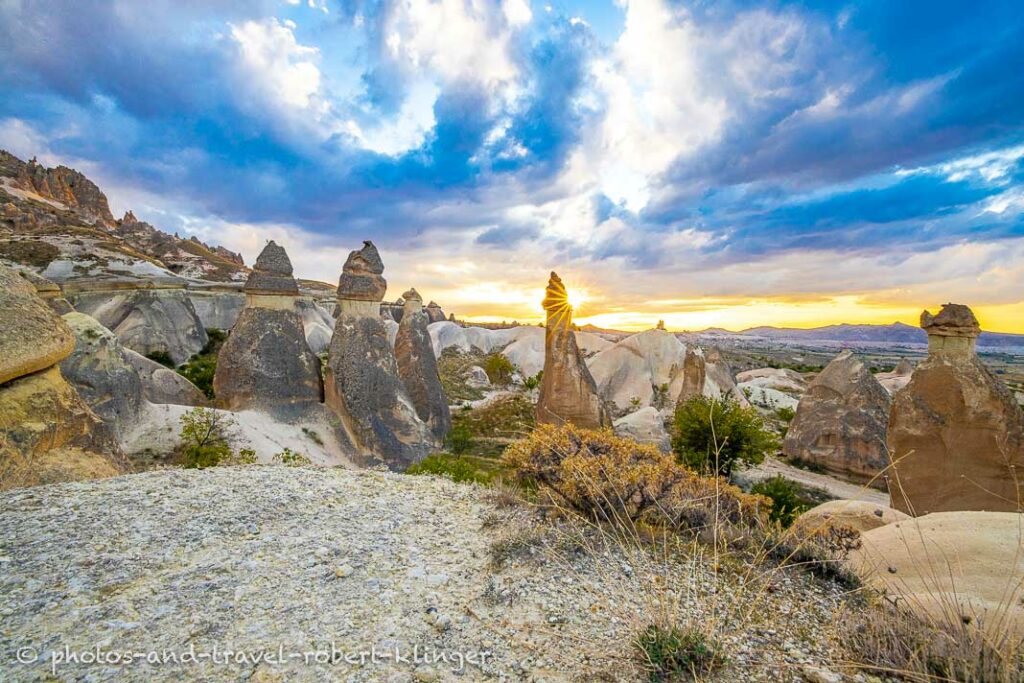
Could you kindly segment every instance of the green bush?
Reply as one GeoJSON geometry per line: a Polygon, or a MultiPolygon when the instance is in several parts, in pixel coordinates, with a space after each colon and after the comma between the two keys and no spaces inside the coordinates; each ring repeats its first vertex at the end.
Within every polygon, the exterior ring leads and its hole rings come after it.
{"type": "Polygon", "coordinates": [[[484,484],[490,483],[493,474],[478,467],[469,459],[457,456],[452,456],[442,453],[437,453],[429,456],[423,460],[408,467],[405,473],[413,475],[422,475],[426,474],[446,477],[457,483],[463,483],[468,482],[484,484]]]}
{"type": "Polygon", "coordinates": [[[492,384],[498,386],[506,386],[511,383],[515,369],[515,367],[510,360],[500,353],[496,352],[488,355],[484,361],[483,368],[492,384]]]}
{"type": "Polygon", "coordinates": [[[539,388],[543,380],[543,369],[535,375],[524,379],[523,383],[526,390],[531,391],[539,388]]]}
{"type": "Polygon", "coordinates": [[[676,626],[664,627],[652,624],[642,631],[636,639],[635,644],[640,652],[642,662],[649,675],[649,681],[656,682],[703,678],[725,664],[726,658],[722,652],[721,645],[696,629],[684,630],[676,626]]]}
{"type": "Polygon", "coordinates": [[[783,527],[789,527],[795,519],[800,514],[814,506],[814,502],[803,495],[803,487],[779,474],[759,482],[752,487],[751,492],[772,499],[772,508],[769,513],[769,518],[773,521],[779,522],[783,527]]]}
{"type": "Polygon", "coordinates": [[[215,398],[213,383],[217,365],[217,360],[220,349],[227,337],[224,331],[214,328],[207,329],[208,341],[204,348],[199,353],[194,355],[176,371],[190,381],[210,399],[215,398]]]}
{"type": "Polygon", "coordinates": [[[792,421],[795,416],[795,409],[791,407],[785,406],[777,408],[775,412],[777,417],[784,422],[788,423],[792,421]]]}
{"type": "Polygon", "coordinates": [[[446,445],[451,452],[457,455],[461,455],[471,448],[473,440],[469,427],[463,424],[455,424],[446,436],[446,445]]]}
{"type": "Polygon", "coordinates": [[[674,421],[675,430],[672,445],[679,461],[697,471],[729,476],[736,465],[753,465],[763,462],[765,455],[776,451],[779,446],[777,435],[767,428],[757,409],[744,407],[730,399],[721,400],[698,396],[679,404],[676,409],[674,421]]]}

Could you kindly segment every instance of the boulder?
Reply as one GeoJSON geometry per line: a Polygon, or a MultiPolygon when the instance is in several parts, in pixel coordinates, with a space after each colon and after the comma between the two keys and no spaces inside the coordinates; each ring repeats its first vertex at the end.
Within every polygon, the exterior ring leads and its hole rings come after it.
{"type": "Polygon", "coordinates": [[[683,377],[684,360],[687,355],[686,346],[680,342],[676,336],[664,330],[652,329],[630,336],[601,351],[591,359],[588,366],[597,384],[601,396],[615,405],[619,411],[626,411],[635,405],[648,406],[656,402],[670,402],[678,396],[683,377]]]}
{"type": "Polygon", "coordinates": [[[209,401],[201,390],[177,372],[151,360],[129,349],[125,349],[126,358],[139,375],[142,386],[144,398],[149,402],[155,404],[171,404],[187,406],[208,406],[209,401]]]}
{"type": "Polygon", "coordinates": [[[447,399],[441,384],[437,363],[428,331],[429,318],[422,305],[422,299],[414,288],[403,294],[403,309],[394,347],[400,377],[420,419],[428,425],[440,446],[451,427],[451,417],[447,399]]]}
{"type": "Polygon", "coordinates": [[[68,301],[64,296],[62,290],[58,284],[27,269],[20,270],[20,275],[32,284],[38,297],[44,301],[53,311],[59,315],[63,315],[74,310],[68,301]]]}
{"type": "Polygon", "coordinates": [[[262,251],[244,288],[247,298],[247,303],[219,353],[214,380],[214,392],[218,404],[233,411],[251,409],[272,412],[293,412],[307,405],[319,403],[324,399],[319,358],[309,349],[301,317],[295,309],[298,290],[289,259],[283,248],[270,241],[262,251]]]}
{"type": "Polygon", "coordinates": [[[537,424],[562,424],[568,422],[584,428],[598,428],[611,426],[611,421],[599,395],[597,386],[576,343],[576,338],[572,328],[572,311],[565,288],[558,275],[552,271],[542,305],[546,312],[544,372],[536,411],[537,424]]]}
{"type": "Polygon", "coordinates": [[[748,386],[758,386],[798,395],[803,393],[807,389],[807,384],[802,375],[790,369],[770,368],[761,368],[737,373],[736,383],[748,386]]]}
{"type": "Polygon", "coordinates": [[[62,316],[75,335],[76,343],[74,352],[60,363],[61,372],[95,413],[120,438],[138,421],[145,403],[142,381],[138,372],[127,357],[127,351],[116,336],[90,316],[75,311],[62,316]]]}
{"type": "Polygon", "coordinates": [[[364,242],[363,249],[350,253],[339,281],[338,293],[339,313],[328,353],[325,381],[326,404],[338,415],[352,444],[360,451],[363,464],[383,463],[396,470],[402,470],[425,457],[434,446],[435,438],[429,427],[420,419],[400,377],[397,361],[380,314],[380,303],[386,290],[381,259],[372,242],[364,242]]]}
{"type": "Polygon", "coordinates": [[[653,445],[663,452],[667,453],[671,451],[671,440],[669,434],[664,425],[664,416],[654,407],[648,406],[615,420],[613,424],[614,431],[617,435],[632,439],[640,443],[653,445]]]}
{"type": "Polygon", "coordinates": [[[683,362],[679,380],[673,387],[679,387],[675,397],[677,402],[682,402],[697,396],[704,396],[716,399],[730,399],[744,406],[750,406],[747,398],[737,386],[731,368],[715,347],[706,350],[696,347],[689,349],[683,362]]]}
{"type": "Polygon", "coordinates": [[[467,386],[480,389],[489,389],[492,385],[486,372],[482,367],[473,365],[467,368],[464,374],[467,386]]]}
{"type": "Polygon", "coordinates": [[[885,437],[891,399],[861,360],[848,350],[844,350],[815,378],[800,401],[783,443],[783,452],[787,457],[819,465],[833,474],[860,483],[871,483],[881,489],[885,484],[884,478],[878,476],[890,463],[885,437]]]}
{"type": "Polygon", "coordinates": [[[1021,514],[1002,512],[957,511],[934,513],[886,525],[863,533],[861,548],[853,551],[848,558],[849,566],[869,584],[883,591],[900,605],[908,607],[926,619],[951,620],[959,626],[968,623],[981,626],[996,637],[1012,630],[1024,636],[1024,608],[1021,601],[1021,580],[1024,575],[1024,549],[1021,538],[1021,514]]]}
{"type": "Polygon", "coordinates": [[[143,355],[166,354],[178,366],[204,348],[208,341],[206,332],[186,291],[167,288],[84,292],[73,297],[75,309],[91,316],[116,334],[125,346],[143,355]]]}
{"type": "Polygon", "coordinates": [[[768,412],[772,413],[782,408],[797,409],[799,399],[787,393],[756,383],[744,383],[737,384],[738,390],[745,396],[749,403],[768,412]]]}
{"type": "Polygon", "coordinates": [[[948,303],[936,317],[923,312],[921,324],[929,336],[929,356],[918,364],[907,386],[894,397],[888,428],[888,442],[894,462],[890,486],[893,507],[915,515],[956,510],[1020,511],[1021,505],[1017,472],[1024,471],[1024,416],[1010,391],[988,371],[975,353],[975,341],[981,329],[968,307],[948,303]]]}
{"type": "Polygon", "coordinates": [[[849,527],[863,533],[885,525],[910,519],[909,516],[890,507],[866,501],[844,499],[828,501],[802,513],[793,524],[797,530],[811,531],[837,525],[849,527]]]}
{"type": "Polygon", "coordinates": [[[878,373],[874,376],[890,394],[894,394],[908,384],[911,378],[915,366],[908,359],[904,358],[895,366],[894,371],[878,373]]]}
{"type": "Polygon", "coordinates": [[[74,334],[64,321],[36,295],[34,286],[15,271],[0,266],[0,385],[17,378],[54,366],[73,352],[75,344],[74,334]]]}

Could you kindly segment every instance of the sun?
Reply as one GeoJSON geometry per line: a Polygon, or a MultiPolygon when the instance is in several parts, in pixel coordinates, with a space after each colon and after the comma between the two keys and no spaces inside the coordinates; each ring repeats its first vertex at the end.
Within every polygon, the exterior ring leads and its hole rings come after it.
{"type": "Polygon", "coordinates": [[[582,305],[586,303],[589,299],[587,292],[581,288],[575,287],[567,286],[567,297],[569,305],[572,307],[574,313],[578,313],[582,305]]]}

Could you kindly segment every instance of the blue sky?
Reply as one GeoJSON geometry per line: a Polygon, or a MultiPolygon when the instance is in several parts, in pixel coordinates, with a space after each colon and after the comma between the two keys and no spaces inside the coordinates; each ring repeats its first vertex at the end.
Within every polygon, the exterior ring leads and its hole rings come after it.
{"type": "Polygon", "coordinates": [[[912,323],[920,309],[954,299],[976,307],[989,328],[1024,331],[1024,16],[1015,2],[870,2],[765,2],[387,0],[339,3],[335,0],[91,2],[0,0],[0,146],[24,156],[77,166],[101,183],[117,210],[129,209],[163,229],[197,235],[242,251],[250,262],[266,238],[286,244],[301,275],[333,281],[347,252],[369,237],[382,248],[393,295],[411,285],[463,316],[531,318],[548,270],[556,267],[585,300],[577,313],[600,324],[642,327],[661,317],[677,327],[905,320],[912,323]]]}

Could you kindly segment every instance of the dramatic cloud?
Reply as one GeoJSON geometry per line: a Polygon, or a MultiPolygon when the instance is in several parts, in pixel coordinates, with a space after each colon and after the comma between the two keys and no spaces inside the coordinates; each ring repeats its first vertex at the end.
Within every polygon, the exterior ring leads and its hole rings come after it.
{"type": "Polygon", "coordinates": [[[287,0],[129,3],[128,2],[0,2],[0,145],[19,154],[77,166],[101,182],[116,209],[130,208],[159,226],[223,243],[252,258],[270,236],[287,244],[301,275],[333,281],[348,250],[370,237],[381,246],[395,287],[414,286],[459,314],[505,318],[540,317],[533,298],[554,267],[588,295],[581,312],[599,323],[642,326],[662,318],[676,325],[834,322],[841,317],[877,321],[913,317],[919,308],[958,296],[981,310],[989,327],[1024,329],[1024,17],[1013,4],[908,2],[815,3],[742,1],[608,0],[544,4],[527,0],[287,0]]]}

